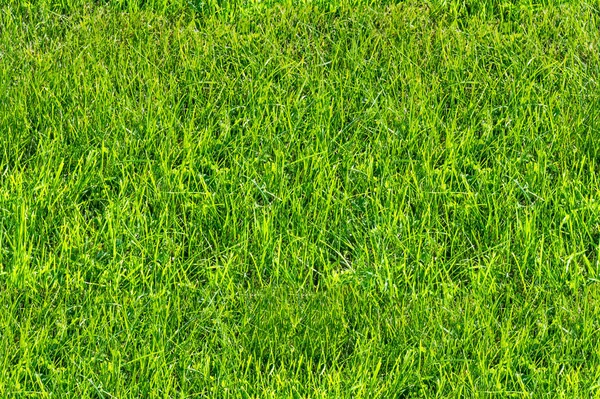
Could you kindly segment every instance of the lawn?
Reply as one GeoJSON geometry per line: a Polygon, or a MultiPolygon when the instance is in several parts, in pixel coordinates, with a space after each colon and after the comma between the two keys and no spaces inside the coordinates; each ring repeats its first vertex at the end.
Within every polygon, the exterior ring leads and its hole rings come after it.
{"type": "Polygon", "coordinates": [[[600,398],[600,0],[432,0],[382,1],[370,0],[0,0],[0,398],[600,398]]]}

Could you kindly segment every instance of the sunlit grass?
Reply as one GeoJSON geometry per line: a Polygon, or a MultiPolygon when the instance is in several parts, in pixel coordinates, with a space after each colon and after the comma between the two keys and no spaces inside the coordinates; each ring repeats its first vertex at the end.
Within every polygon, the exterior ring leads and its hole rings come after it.
{"type": "Polygon", "coordinates": [[[232,398],[595,397],[599,389],[600,258],[600,4],[596,1],[497,2],[481,1],[226,2],[61,0],[56,2],[0,0],[0,397],[79,397],[83,398],[188,397],[232,398]]]}

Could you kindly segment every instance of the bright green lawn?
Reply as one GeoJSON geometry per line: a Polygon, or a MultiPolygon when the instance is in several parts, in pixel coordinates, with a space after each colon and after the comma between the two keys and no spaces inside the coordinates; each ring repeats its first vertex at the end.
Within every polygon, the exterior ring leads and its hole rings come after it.
{"type": "Polygon", "coordinates": [[[158,0],[0,0],[0,397],[79,398],[418,398],[592,397],[600,395],[600,1],[408,1],[395,5],[390,1],[232,1],[227,4],[158,0]]]}

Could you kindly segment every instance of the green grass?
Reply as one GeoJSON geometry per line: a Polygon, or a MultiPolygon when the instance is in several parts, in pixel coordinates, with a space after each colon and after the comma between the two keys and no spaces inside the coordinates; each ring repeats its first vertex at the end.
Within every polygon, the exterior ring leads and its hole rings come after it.
{"type": "Polygon", "coordinates": [[[0,396],[52,398],[411,398],[600,397],[600,3],[596,1],[358,1],[284,1],[0,0],[0,396]]]}

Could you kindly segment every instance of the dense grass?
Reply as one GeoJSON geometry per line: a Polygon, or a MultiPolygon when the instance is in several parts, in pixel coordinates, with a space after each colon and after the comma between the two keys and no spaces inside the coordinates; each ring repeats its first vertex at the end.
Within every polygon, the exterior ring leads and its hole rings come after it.
{"type": "Polygon", "coordinates": [[[261,2],[90,0],[0,1],[0,397],[126,398],[131,397],[329,397],[333,398],[470,397],[591,397],[600,395],[600,257],[600,5],[597,1],[547,2],[452,1],[261,2]]]}

